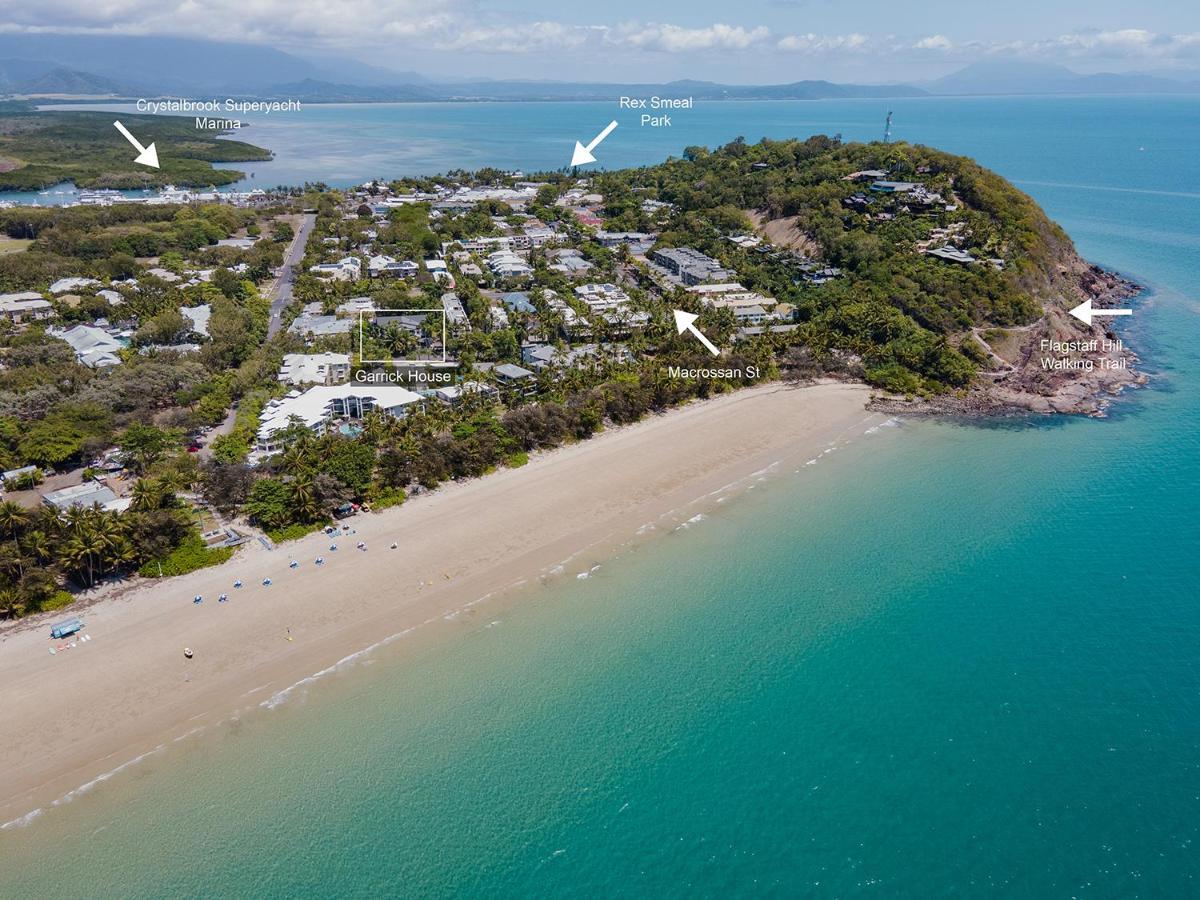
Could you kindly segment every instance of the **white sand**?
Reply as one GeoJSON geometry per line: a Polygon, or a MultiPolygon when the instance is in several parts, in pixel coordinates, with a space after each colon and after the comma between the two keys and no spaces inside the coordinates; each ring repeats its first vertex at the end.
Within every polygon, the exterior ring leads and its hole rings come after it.
{"type": "Polygon", "coordinates": [[[50,614],[0,633],[0,823],[14,819],[166,741],[255,704],[389,635],[442,621],[446,614],[543,574],[578,553],[568,577],[669,510],[679,510],[777,460],[809,458],[841,436],[856,436],[879,417],[866,413],[867,388],[833,383],[802,388],[772,384],[699,403],[535,458],[526,466],[440,489],[397,508],[348,520],[358,534],[338,539],[338,551],[328,551],[329,539],[320,534],[268,551],[255,543],[225,565],[156,583],[98,602],[83,613],[91,640],[52,656],[48,625],[70,613],[50,614]],[[312,561],[321,554],[328,562],[320,569],[312,561]],[[354,549],[358,540],[368,542],[366,553],[354,549]],[[289,571],[291,557],[303,565],[289,571]],[[222,591],[231,601],[217,604],[222,591]]]}

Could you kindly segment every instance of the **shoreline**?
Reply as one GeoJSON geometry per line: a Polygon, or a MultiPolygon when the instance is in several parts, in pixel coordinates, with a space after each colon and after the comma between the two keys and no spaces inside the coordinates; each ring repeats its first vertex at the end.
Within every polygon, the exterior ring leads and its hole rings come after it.
{"type": "Polygon", "coordinates": [[[320,532],[271,551],[255,544],[227,563],[169,580],[130,585],[89,604],[85,616],[90,640],[52,656],[44,629],[54,613],[0,634],[0,700],[8,726],[0,740],[0,823],[16,828],[139,760],[250,707],[274,708],[315,680],[385,645],[439,623],[463,623],[479,604],[512,598],[525,587],[559,577],[582,577],[641,536],[664,533],[660,524],[728,494],[786,460],[802,463],[849,436],[858,436],[886,418],[865,408],[871,390],[860,385],[827,382],[804,388],[772,383],[696,403],[534,458],[526,466],[451,485],[380,513],[355,518],[336,552],[320,532]],[[320,554],[328,561],[321,569],[311,563],[320,554]],[[359,539],[367,542],[367,553],[353,549],[359,539]],[[182,648],[194,648],[195,658],[186,661],[182,648]],[[240,591],[230,587],[237,577],[246,583],[240,591]],[[229,603],[216,603],[220,592],[229,593],[229,603]]]}
{"type": "Polygon", "coordinates": [[[1098,310],[1125,301],[1145,300],[1152,290],[1124,275],[1077,257],[1073,288],[1077,299],[1059,303],[1046,302],[1044,316],[1024,329],[1027,333],[1019,352],[1019,358],[1004,371],[982,371],[976,384],[963,392],[920,399],[879,396],[872,400],[870,408],[885,414],[981,420],[1034,415],[1081,415],[1103,419],[1112,403],[1128,390],[1146,386],[1151,378],[1137,367],[1142,361],[1135,349],[1125,346],[1096,353],[1091,369],[1049,374],[1040,367],[1039,343],[1043,338],[1065,340],[1119,338],[1124,333],[1102,319],[1085,326],[1066,311],[1079,300],[1092,300],[1098,310]],[[1119,362],[1123,365],[1110,367],[1106,364],[1119,362]]]}

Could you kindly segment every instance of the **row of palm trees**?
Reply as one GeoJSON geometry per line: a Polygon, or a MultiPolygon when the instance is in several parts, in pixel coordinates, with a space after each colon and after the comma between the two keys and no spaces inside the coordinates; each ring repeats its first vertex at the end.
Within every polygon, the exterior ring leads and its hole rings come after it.
{"type": "Polygon", "coordinates": [[[171,477],[140,479],[132,489],[131,515],[104,510],[98,506],[75,507],[60,511],[47,506],[27,509],[11,501],[0,502],[0,616],[13,617],[32,611],[61,588],[64,580],[69,580],[81,587],[90,588],[107,576],[128,569],[142,560],[144,548],[137,547],[131,535],[134,518],[141,512],[173,509],[178,503],[175,494],[178,488],[171,477]]]}

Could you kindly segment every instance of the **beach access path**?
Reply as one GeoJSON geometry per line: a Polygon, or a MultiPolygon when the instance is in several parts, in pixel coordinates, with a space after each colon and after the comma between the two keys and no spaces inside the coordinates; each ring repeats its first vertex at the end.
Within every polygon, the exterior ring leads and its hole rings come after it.
{"type": "Polygon", "coordinates": [[[268,550],[254,543],[225,565],[142,585],[90,605],[81,612],[90,640],[51,655],[50,622],[76,613],[69,609],[4,628],[0,635],[0,824],[15,819],[171,740],[262,705],[287,687],[388,636],[411,630],[404,641],[450,629],[480,628],[500,595],[515,604],[544,577],[570,577],[609,556],[650,522],[669,532],[673,514],[692,515],[738,480],[748,482],[773,462],[802,462],[837,441],[855,438],[885,417],[865,411],[869,389],[835,382],[803,387],[774,383],[695,403],[532,458],[527,465],[440,488],[395,508],[348,519],[356,534],[332,541],[321,533],[268,550]]]}

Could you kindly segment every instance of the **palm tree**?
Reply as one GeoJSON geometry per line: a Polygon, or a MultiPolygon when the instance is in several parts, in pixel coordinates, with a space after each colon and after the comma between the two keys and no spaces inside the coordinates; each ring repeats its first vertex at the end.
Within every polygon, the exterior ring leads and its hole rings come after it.
{"type": "Polygon", "coordinates": [[[304,521],[313,521],[318,518],[321,511],[313,479],[308,474],[295,478],[291,483],[291,497],[294,515],[304,521]]]}
{"type": "Polygon", "coordinates": [[[28,519],[28,513],[24,508],[12,501],[0,502],[0,528],[6,532],[11,540],[16,557],[19,561],[21,557],[17,539],[18,534],[26,523],[28,519]]]}
{"type": "Polygon", "coordinates": [[[5,587],[0,590],[0,613],[3,613],[6,618],[17,618],[25,611],[25,605],[19,592],[15,588],[5,587]]]}
{"type": "Polygon", "coordinates": [[[279,464],[281,469],[290,474],[297,475],[310,467],[308,458],[309,452],[307,448],[301,446],[299,441],[288,446],[279,457],[279,464]]]}
{"type": "Polygon", "coordinates": [[[141,478],[135,483],[131,492],[131,509],[144,511],[159,509],[163,505],[164,493],[162,485],[159,481],[145,478],[141,478]]]}
{"type": "Polygon", "coordinates": [[[41,530],[30,530],[24,536],[23,541],[25,553],[39,563],[44,565],[53,557],[54,549],[46,533],[41,530]]]}
{"type": "Polygon", "coordinates": [[[89,543],[82,536],[74,535],[60,549],[60,557],[71,571],[83,575],[86,571],[87,577],[87,586],[91,587],[92,557],[92,549],[89,543]]]}

